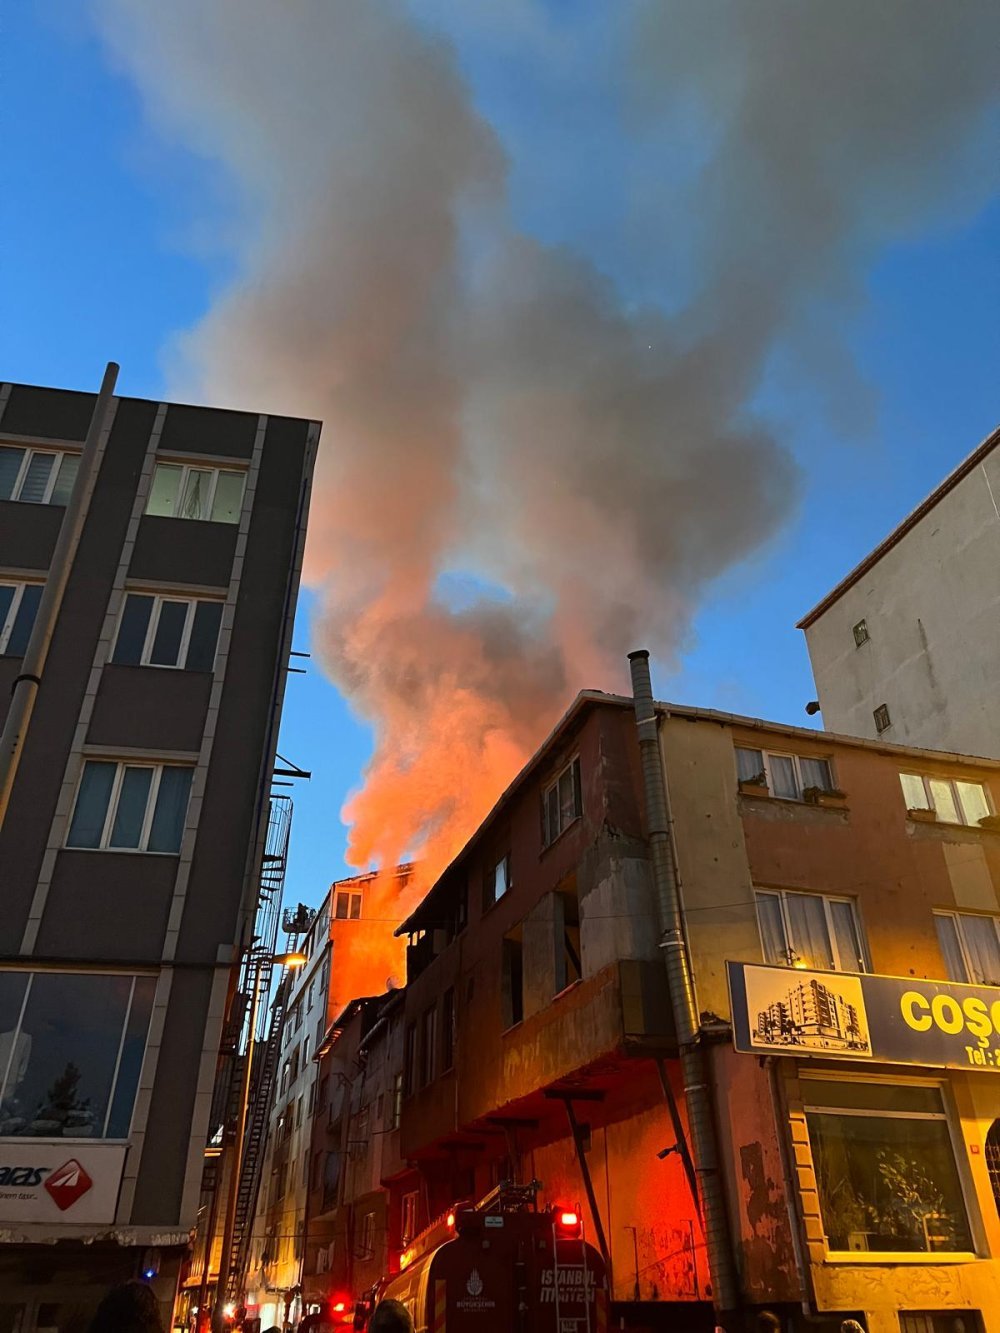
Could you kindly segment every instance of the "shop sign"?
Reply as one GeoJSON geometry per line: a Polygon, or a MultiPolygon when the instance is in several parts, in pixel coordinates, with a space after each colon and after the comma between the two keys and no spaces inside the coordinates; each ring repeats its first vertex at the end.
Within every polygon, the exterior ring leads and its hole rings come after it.
{"type": "Polygon", "coordinates": [[[25,1140],[16,1142],[0,1140],[0,1223],[8,1226],[19,1223],[112,1224],[128,1145],[100,1143],[86,1144],[70,1141],[56,1143],[25,1140]]]}
{"type": "Polygon", "coordinates": [[[738,1051],[964,1069],[1000,1070],[1000,987],[970,986],[947,982],[727,962],[735,1047],[738,1051]]]}

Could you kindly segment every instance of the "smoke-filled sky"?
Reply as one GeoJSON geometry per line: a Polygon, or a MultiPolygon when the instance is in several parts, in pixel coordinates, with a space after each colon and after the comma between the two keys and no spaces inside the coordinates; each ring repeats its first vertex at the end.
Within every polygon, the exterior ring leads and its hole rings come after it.
{"type": "MultiPolygon", "coordinates": [[[[798,654],[789,626],[994,424],[1000,142],[996,69],[1000,8],[990,0],[839,0],[658,0],[654,3],[331,0],[94,0],[89,30],[49,24],[46,41],[103,102],[82,101],[100,145],[83,199],[113,180],[140,224],[111,267],[124,295],[123,255],[136,251],[147,317],[121,321],[107,354],[124,362],[123,388],[323,418],[324,428],[306,561],[315,655],[356,716],[373,726],[374,754],[347,808],[352,864],[387,862],[414,851],[436,867],[453,852],[580,687],[623,688],[628,649],[651,647],[665,694],[798,720],[811,690],[805,672],[774,660],[774,644],[798,654]],[[135,323],[162,358],[162,382],[139,388],[127,375],[135,323]]],[[[322,773],[331,747],[360,749],[333,694],[313,681],[288,718],[297,761],[317,772],[309,866],[319,866],[340,799],[322,773]]],[[[83,226],[74,237],[82,264],[113,249],[83,226]]],[[[298,895],[315,900],[339,866],[333,864],[298,895]]],[[[340,791],[362,777],[339,757],[340,791]]],[[[53,381],[55,370],[38,363],[19,377],[53,381]]]]}

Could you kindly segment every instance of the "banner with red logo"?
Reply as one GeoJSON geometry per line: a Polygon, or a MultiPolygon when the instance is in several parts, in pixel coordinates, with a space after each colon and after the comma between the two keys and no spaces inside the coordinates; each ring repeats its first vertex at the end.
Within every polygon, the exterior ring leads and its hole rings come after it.
{"type": "Polygon", "coordinates": [[[127,1148],[124,1144],[25,1141],[16,1143],[9,1141],[0,1143],[0,1226],[24,1223],[113,1224],[127,1148]]]}

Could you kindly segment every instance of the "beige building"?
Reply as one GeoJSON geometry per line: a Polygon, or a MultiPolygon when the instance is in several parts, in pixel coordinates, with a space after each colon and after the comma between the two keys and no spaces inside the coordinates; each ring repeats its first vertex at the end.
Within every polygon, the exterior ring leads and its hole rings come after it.
{"type": "Polygon", "coordinates": [[[829,730],[972,754],[1000,756],[1000,711],[996,706],[1000,660],[1000,432],[995,430],[878,546],[802,619],[825,725],[829,730]]]}

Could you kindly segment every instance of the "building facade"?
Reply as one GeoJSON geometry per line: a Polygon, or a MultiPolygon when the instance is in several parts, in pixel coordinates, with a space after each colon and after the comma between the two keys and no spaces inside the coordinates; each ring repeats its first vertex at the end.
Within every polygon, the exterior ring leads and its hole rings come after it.
{"type": "MultiPolygon", "coordinates": [[[[714,1107],[718,1156],[740,1301],[748,1313],[775,1311],[788,1328],[836,1330],[851,1317],[873,1333],[953,1333],[958,1328],[1000,1333],[1000,823],[962,817],[963,809],[1000,809],[1000,764],[686,708],[657,705],[660,750],[670,795],[676,869],[714,1107]],[[952,821],[913,803],[914,782],[945,784],[957,800],[952,821]]],[[[661,938],[631,700],[584,694],[405,925],[411,951],[402,1016],[402,1101],[398,1165],[385,1173],[388,1264],[406,1264],[408,1240],[459,1200],[480,1197],[500,1180],[542,1181],[541,1201],[581,1211],[589,1239],[607,1255],[616,1325],[635,1330],[712,1327],[712,1276],[692,1184],[688,1118],[660,953],[661,938]]]]}
{"type": "MultiPolygon", "coordinates": [[[[373,872],[334,881],[298,946],[308,960],[295,977],[289,993],[281,1037],[281,1056],[274,1096],[246,1280],[246,1304],[252,1318],[260,1318],[263,1329],[295,1319],[302,1313],[306,1223],[309,1186],[308,1172],[321,1052],[341,1010],[352,997],[343,988],[362,971],[360,961],[370,949],[381,959],[386,935],[391,939],[391,925],[369,914],[369,898],[384,879],[373,872]]],[[[400,866],[388,875],[398,894],[408,883],[412,867],[400,866]]],[[[377,973],[376,984],[382,986],[386,979],[377,973]]]]}
{"type": "MultiPolygon", "coordinates": [[[[319,423],[124,398],[116,398],[98,445],[99,466],[0,838],[4,909],[0,921],[0,1179],[0,1324],[24,1332],[85,1321],[110,1283],[146,1273],[169,1317],[198,1206],[220,1037],[256,900],[278,721],[285,679],[319,423]]],[[[96,401],[91,394],[4,383],[0,398],[0,717],[17,677],[96,401]]]]}
{"type": "Polygon", "coordinates": [[[994,706],[1000,638],[1000,430],[994,432],[905,520],[799,623],[805,632],[825,725],[828,730],[965,753],[1000,756],[1000,719],[994,706]]]}

